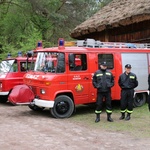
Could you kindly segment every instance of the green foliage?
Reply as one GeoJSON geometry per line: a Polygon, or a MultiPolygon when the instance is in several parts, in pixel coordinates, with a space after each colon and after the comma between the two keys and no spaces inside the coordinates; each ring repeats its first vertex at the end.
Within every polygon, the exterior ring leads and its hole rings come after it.
{"type": "Polygon", "coordinates": [[[24,36],[21,36],[24,40],[25,41],[27,42],[21,42],[19,43],[22,48],[23,52],[24,51],[32,50],[36,48],[36,45],[38,41],[41,41],[42,37],[41,33],[39,31],[38,32],[36,28],[34,28],[33,27],[32,32],[29,33],[27,38],[27,36],[22,37],[24,36]]]}
{"type": "Polygon", "coordinates": [[[105,6],[113,0],[98,0],[99,2],[99,7],[101,8],[105,6]]]}
{"type": "Polygon", "coordinates": [[[62,37],[66,40],[71,40],[70,32],[78,25],[95,13],[99,8],[99,3],[96,3],[96,0],[49,0],[51,1],[43,0],[15,0],[11,1],[9,0],[5,0],[0,2],[0,40],[0,60],[9,52],[13,54],[17,53],[19,49],[19,51],[25,52],[29,50],[34,49],[36,45],[36,42],[40,40],[44,41],[44,45],[45,47],[57,44],[58,38],[62,37]]]}

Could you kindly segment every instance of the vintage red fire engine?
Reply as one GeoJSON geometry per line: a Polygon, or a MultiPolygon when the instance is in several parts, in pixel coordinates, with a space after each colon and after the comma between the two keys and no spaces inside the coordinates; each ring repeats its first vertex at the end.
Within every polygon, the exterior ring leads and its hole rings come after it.
{"type": "Polygon", "coordinates": [[[23,84],[23,77],[24,75],[31,66],[32,59],[30,57],[29,59],[25,56],[24,55],[23,57],[21,52],[18,52],[18,57],[14,58],[12,58],[10,54],[8,54],[8,58],[2,61],[1,60],[0,67],[0,102],[4,103],[7,102],[8,98],[8,97],[14,86],[23,84]],[[28,63],[27,64],[27,59],[28,59],[28,63]]]}
{"type": "Polygon", "coordinates": [[[75,109],[76,105],[83,104],[88,104],[96,102],[96,90],[92,85],[92,79],[93,73],[98,69],[100,61],[106,61],[108,64],[108,69],[113,73],[115,80],[115,85],[112,89],[112,100],[120,100],[120,89],[118,85],[118,79],[120,74],[124,72],[124,67],[126,63],[132,64],[132,70],[137,76],[139,82],[139,86],[135,90],[134,106],[142,106],[146,101],[148,93],[148,85],[147,81],[148,75],[150,71],[150,45],[143,44],[129,43],[120,43],[106,42],[96,41],[92,39],[82,40],[78,40],[75,42],[66,42],[62,39],[59,39],[58,43],[58,47],[47,48],[43,48],[41,43],[39,41],[37,48],[34,52],[37,56],[35,65],[34,70],[29,72],[25,74],[24,79],[24,83],[30,87],[34,93],[35,97],[29,106],[31,109],[36,110],[40,109],[49,108],[52,115],[57,118],[66,118],[71,116],[75,109]],[[72,45],[75,44],[75,46],[72,45]]]}

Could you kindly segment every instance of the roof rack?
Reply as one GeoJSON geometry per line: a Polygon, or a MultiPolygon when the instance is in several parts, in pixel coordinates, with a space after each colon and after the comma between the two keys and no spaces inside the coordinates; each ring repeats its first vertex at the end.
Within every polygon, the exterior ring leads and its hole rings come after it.
{"type": "Polygon", "coordinates": [[[76,46],[81,47],[91,47],[96,48],[96,47],[100,48],[104,47],[102,48],[137,48],[135,49],[143,48],[147,49],[150,48],[150,43],[131,43],[115,42],[102,42],[97,40],[91,39],[87,39],[85,40],[78,40],[74,43],[76,43],[76,46]]]}

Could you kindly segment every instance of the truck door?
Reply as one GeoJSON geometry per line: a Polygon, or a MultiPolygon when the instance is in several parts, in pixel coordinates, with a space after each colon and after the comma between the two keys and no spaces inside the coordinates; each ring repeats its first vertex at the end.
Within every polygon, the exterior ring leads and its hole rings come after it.
{"type": "Polygon", "coordinates": [[[68,89],[72,91],[74,99],[74,103],[77,104],[81,104],[88,103],[89,101],[89,91],[90,77],[91,77],[88,71],[87,62],[87,56],[86,54],[70,53],[68,56],[69,63],[68,68],[68,89]]]}

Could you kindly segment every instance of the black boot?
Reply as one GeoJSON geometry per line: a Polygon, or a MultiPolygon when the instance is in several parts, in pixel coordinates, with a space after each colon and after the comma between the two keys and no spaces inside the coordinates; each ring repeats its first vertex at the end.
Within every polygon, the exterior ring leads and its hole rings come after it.
{"type": "Polygon", "coordinates": [[[111,117],[111,113],[107,113],[107,121],[112,122],[113,122],[113,119],[111,117]]]}
{"type": "Polygon", "coordinates": [[[100,114],[96,114],[96,120],[95,121],[96,123],[100,121],[100,114]]]}
{"type": "Polygon", "coordinates": [[[126,121],[130,120],[130,113],[128,113],[125,119],[126,121]]]}
{"type": "Polygon", "coordinates": [[[125,113],[120,113],[122,114],[120,118],[119,119],[119,120],[123,120],[125,117],[125,113]]]}

